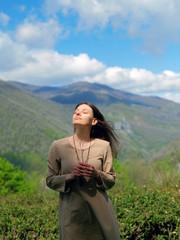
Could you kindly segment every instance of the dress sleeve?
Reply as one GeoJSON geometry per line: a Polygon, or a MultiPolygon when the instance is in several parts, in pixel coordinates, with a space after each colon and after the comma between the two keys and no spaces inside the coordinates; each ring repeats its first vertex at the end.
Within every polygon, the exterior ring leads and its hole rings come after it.
{"type": "Polygon", "coordinates": [[[100,175],[102,182],[102,184],[101,185],[97,184],[97,186],[99,189],[106,190],[112,188],[115,183],[115,175],[116,175],[113,169],[113,160],[111,148],[109,143],[104,154],[103,165],[102,171],[100,171],[100,175]]]}
{"type": "Polygon", "coordinates": [[[48,166],[46,181],[47,186],[50,188],[59,192],[65,192],[63,193],[69,192],[70,188],[68,183],[66,181],[66,175],[61,175],[61,160],[59,155],[57,151],[57,148],[54,141],[51,146],[49,151],[48,160],[47,166],[48,166]]]}

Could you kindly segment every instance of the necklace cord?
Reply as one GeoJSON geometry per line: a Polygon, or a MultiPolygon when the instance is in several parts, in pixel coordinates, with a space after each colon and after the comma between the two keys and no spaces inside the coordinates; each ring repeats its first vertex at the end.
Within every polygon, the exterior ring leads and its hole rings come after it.
{"type": "Polygon", "coordinates": [[[81,161],[77,150],[77,149],[74,136],[73,134],[73,141],[75,149],[75,151],[78,163],[80,162],[87,163],[88,163],[89,156],[90,152],[91,140],[89,143],[88,151],[86,160],[84,162],[83,151],[84,150],[86,150],[81,148],[81,161]]]}

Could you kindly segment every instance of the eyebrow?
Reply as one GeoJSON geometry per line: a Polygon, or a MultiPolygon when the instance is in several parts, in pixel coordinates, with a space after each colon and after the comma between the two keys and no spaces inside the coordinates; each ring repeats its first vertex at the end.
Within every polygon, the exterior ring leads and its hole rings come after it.
{"type": "MultiPolygon", "coordinates": [[[[90,109],[84,108],[80,111],[82,111],[87,110],[85,111],[90,111],[90,109]]],[[[78,107],[75,111],[80,110],[78,107]]]]}

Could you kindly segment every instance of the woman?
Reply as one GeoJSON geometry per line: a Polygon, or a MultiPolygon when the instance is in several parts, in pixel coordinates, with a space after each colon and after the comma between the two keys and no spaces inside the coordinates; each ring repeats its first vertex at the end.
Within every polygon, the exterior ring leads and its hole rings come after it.
{"type": "Polygon", "coordinates": [[[61,240],[119,240],[120,238],[119,230],[117,221],[112,204],[105,191],[113,186],[115,182],[115,174],[113,170],[113,163],[112,152],[116,157],[117,153],[117,139],[112,129],[106,121],[101,113],[93,104],[86,102],[77,105],[73,116],[74,134],[73,136],[58,140],[53,142],[49,152],[48,169],[46,182],[48,187],[52,189],[60,192],[59,203],[59,215],[60,237],[61,240]]]}

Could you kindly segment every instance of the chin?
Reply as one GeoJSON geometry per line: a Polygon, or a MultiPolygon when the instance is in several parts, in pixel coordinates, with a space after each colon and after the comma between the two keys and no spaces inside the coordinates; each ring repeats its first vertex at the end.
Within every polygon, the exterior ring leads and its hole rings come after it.
{"type": "Polygon", "coordinates": [[[82,125],[82,124],[76,121],[73,122],[74,127],[77,126],[82,125]]]}

